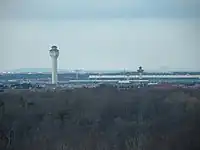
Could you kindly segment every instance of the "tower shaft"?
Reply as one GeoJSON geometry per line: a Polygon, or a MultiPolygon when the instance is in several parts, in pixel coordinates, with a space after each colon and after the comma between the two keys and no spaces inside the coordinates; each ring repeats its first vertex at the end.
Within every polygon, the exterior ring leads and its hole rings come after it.
{"type": "Polygon", "coordinates": [[[56,57],[52,57],[52,84],[57,84],[57,58],[56,57]]]}
{"type": "Polygon", "coordinates": [[[142,74],[143,73],[139,72],[139,79],[142,79],[142,74]]]}

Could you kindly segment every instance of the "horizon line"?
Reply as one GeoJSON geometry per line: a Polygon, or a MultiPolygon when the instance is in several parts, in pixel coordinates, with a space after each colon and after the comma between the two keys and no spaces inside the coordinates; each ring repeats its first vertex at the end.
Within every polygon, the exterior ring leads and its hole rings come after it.
{"type": "MultiPolygon", "coordinates": [[[[129,69],[123,68],[125,69],[88,69],[80,68],[82,69],[78,68],[80,69],[58,69],[58,73],[67,72],[78,72],[76,71],[81,72],[137,72],[137,69],[129,69]]],[[[18,69],[11,69],[4,71],[0,71],[0,73],[51,73],[52,68],[20,68],[18,69]],[[43,69],[44,71],[40,70],[43,69]]],[[[200,72],[200,70],[181,69],[170,69],[170,68],[165,70],[159,69],[144,69],[144,72],[155,72],[159,73],[160,71],[160,73],[169,72],[167,73],[172,72],[200,72]]]]}

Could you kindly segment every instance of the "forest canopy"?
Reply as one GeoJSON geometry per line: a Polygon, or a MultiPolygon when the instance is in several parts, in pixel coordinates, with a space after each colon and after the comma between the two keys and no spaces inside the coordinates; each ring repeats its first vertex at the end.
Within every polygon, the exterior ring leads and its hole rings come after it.
{"type": "Polygon", "coordinates": [[[17,150],[106,150],[200,150],[200,90],[196,89],[182,89],[164,90],[143,88],[139,89],[120,90],[107,86],[91,89],[83,88],[79,89],[51,92],[33,92],[24,90],[0,93],[0,149],[17,150]]]}

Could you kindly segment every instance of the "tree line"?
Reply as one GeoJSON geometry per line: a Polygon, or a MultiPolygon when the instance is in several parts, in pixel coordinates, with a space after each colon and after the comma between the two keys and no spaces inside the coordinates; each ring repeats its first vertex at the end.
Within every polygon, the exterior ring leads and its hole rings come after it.
{"type": "Polygon", "coordinates": [[[200,150],[200,90],[181,89],[163,90],[146,88],[136,89],[120,90],[116,88],[106,86],[92,89],[81,88],[83,89],[66,90],[53,92],[33,92],[24,90],[17,92],[0,93],[0,149],[17,150],[153,150],[157,149],[162,150],[200,150]]]}

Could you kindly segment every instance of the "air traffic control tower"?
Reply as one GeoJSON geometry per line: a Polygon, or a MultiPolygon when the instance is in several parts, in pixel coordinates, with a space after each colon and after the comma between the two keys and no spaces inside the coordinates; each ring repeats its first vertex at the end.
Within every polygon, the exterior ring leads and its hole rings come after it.
{"type": "Polygon", "coordinates": [[[57,82],[57,59],[59,55],[59,49],[58,51],[57,46],[52,46],[50,50],[49,51],[50,56],[52,60],[52,84],[57,84],[58,80],[57,82]]]}

